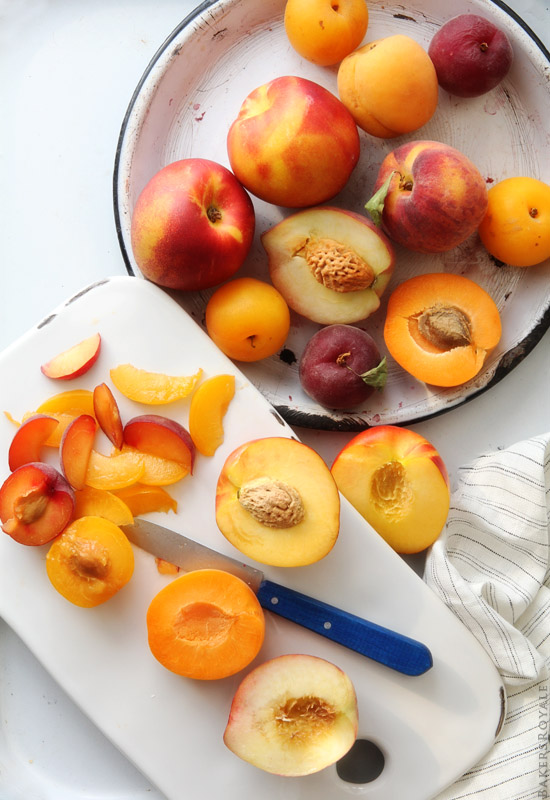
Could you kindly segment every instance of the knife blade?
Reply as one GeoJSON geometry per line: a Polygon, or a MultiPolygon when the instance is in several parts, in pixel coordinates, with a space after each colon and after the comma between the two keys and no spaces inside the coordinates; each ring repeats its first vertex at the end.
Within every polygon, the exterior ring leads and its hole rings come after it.
{"type": "Polygon", "coordinates": [[[257,596],[263,608],[304,627],[326,638],[403,674],[414,676],[423,674],[433,666],[432,654],[426,645],[416,640],[269,580],[265,578],[262,571],[210,548],[175,531],[147,520],[136,518],[134,524],[121,526],[128,539],[135,545],[148,552],[187,571],[207,568],[222,569],[240,578],[247,583],[257,596]]]}

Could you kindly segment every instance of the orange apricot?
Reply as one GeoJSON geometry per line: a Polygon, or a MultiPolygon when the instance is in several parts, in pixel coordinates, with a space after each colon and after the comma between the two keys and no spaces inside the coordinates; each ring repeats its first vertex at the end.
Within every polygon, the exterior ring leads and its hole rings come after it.
{"type": "Polygon", "coordinates": [[[365,0],[325,0],[287,0],[284,17],[285,30],[292,47],[305,59],[322,66],[335,65],[360,45],[368,26],[368,8],[365,0]]]}
{"type": "Polygon", "coordinates": [[[472,280],[452,273],[431,273],[416,276],[400,284],[389,298],[383,337],[390,353],[400,366],[417,379],[436,386],[449,387],[461,385],[475,376],[482,368],[488,353],[498,344],[501,334],[501,322],[498,308],[488,293],[472,280]]]}
{"type": "Polygon", "coordinates": [[[488,208],[479,228],[479,233],[482,243],[491,255],[506,264],[518,267],[530,267],[550,258],[550,185],[531,177],[513,177],[504,180],[491,187],[488,192],[488,208]]]}
{"type": "Polygon", "coordinates": [[[133,574],[134,558],[132,547],[124,534],[119,527],[110,521],[101,517],[87,516],[73,521],[53,542],[46,557],[46,567],[48,576],[55,589],[70,602],[77,606],[89,608],[94,607],[108,600],[127,584],[133,574]]]}
{"type": "Polygon", "coordinates": [[[284,345],[290,329],[290,312],[285,300],[275,287],[265,282],[249,277],[244,277],[229,282],[217,289],[207,303],[205,317],[207,332],[216,345],[230,358],[245,362],[255,362],[274,354],[284,345]]]}
{"type": "Polygon", "coordinates": [[[159,591],[150,604],[146,618],[149,646],[154,657],[167,669],[179,675],[202,680],[220,679],[234,674],[246,667],[257,655],[263,643],[265,631],[264,613],[254,592],[244,581],[222,570],[200,569],[181,575],[159,591]]]}
{"type": "Polygon", "coordinates": [[[167,512],[171,510],[177,513],[177,501],[164,489],[160,486],[145,485],[139,482],[117,490],[113,493],[124,502],[134,516],[140,516],[146,513],[155,512],[167,512]]]}
{"type": "Polygon", "coordinates": [[[110,376],[116,388],[126,397],[134,401],[150,405],[155,405],[169,403],[185,398],[192,392],[202,375],[201,368],[195,374],[188,376],[175,376],[153,372],[138,368],[130,364],[122,364],[110,370],[110,376]]]}
{"type": "Polygon", "coordinates": [[[133,523],[134,517],[128,505],[120,498],[113,493],[106,490],[94,488],[90,486],[86,486],[82,489],[75,491],[75,510],[74,517],[75,519],[86,516],[97,516],[105,518],[117,525],[129,525],[133,523]]]}
{"type": "Polygon", "coordinates": [[[209,378],[198,387],[191,400],[189,415],[189,432],[197,450],[203,455],[212,456],[224,439],[223,419],[235,392],[235,379],[233,375],[220,374],[209,378]]]}

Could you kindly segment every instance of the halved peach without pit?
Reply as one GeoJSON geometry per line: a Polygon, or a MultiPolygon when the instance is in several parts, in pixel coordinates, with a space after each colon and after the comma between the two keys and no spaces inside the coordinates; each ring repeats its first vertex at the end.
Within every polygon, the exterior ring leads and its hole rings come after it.
{"type": "Polygon", "coordinates": [[[226,460],[219,476],[216,491],[216,522],[223,535],[238,549],[247,556],[260,562],[276,566],[301,566],[313,563],[324,557],[334,547],[339,531],[340,500],[335,482],[326,464],[312,448],[296,440],[279,437],[268,437],[247,442],[232,452],[226,460]]]}

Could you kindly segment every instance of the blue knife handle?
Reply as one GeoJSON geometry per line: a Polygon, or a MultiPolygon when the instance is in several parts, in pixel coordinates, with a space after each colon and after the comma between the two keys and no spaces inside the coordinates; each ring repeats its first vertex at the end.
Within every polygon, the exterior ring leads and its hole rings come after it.
{"type": "Polygon", "coordinates": [[[421,675],[433,666],[431,651],[420,642],[317,600],[268,580],[263,580],[257,593],[258,599],[262,607],[274,613],[397,671],[409,675],[421,675]]]}

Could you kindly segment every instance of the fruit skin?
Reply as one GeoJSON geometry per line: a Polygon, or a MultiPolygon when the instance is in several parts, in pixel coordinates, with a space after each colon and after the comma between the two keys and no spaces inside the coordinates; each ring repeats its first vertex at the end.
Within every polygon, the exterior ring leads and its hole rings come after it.
{"type": "Polygon", "coordinates": [[[319,657],[300,654],[291,654],[276,657],[259,665],[242,680],[233,698],[228,721],[224,734],[224,744],[238,757],[267,772],[290,777],[313,774],[334,763],[348,752],[355,742],[358,726],[358,714],[356,694],[351,680],[339,667],[319,657]]]}
{"type": "Polygon", "coordinates": [[[490,188],[488,194],[488,208],[478,230],[483,245],[491,255],[506,264],[517,267],[530,267],[550,258],[550,185],[531,177],[513,177],[501,181],[490,188]]]}
{"type": "Polygon", "coordinates": [[[147,184],[138,198],[133,212],[131,224],[131,239],[134,256],[143,275],[156,284],[173,289],[186,291],[207,289],[221,283],[233,275],[243,264],[252,243],[255,226],[255,214],[251,199],[235,177],[226,167],[207,159],[189,158],[171,163],[155,174],[147,184]]]}
{"type": "Polygon", "coordinates": [[[306,346],[299,363],[299,377],[302,387],[307,394],[323,406],[336,409],[348,409],[365,401],[377,388],[382,389],[385,385],[387,373],[386,365],[373,338],[365,331],[353,326],[345,325],[333,325],[322,328],[311,337],[306,346]],[[366,373],[365,378],[360,377],[366,373]]]}
{"type": "Polygon", "coordinates": [[[220,472],[216,488],[215,508],[217,526],[228,541],[248,557],[265,564],[288,567],[304,566],[318,561],[330,551],[336,542],[339,532],[340,500],[336,485],[326,464],[313,449],[296,440],[282,437],[268,437],[247,442],[234,450],[227,458],[220,472]],[[278,484],[297,491],[304,516],[285,520],[283,525],[270,524],[264,509],[270,509],[270,491],[274,502],[272,507],[282,515],[293,507],[288,497],[279,500],[275,490],[278,484]],[[256,495],[259,507],[263,505],[264,513],[254,515],[244,503],[244,496],[253,488],[257,489],[259,483],[266,488],[256,495]]]}
{"type": "Polygon", "coordinates": [[[273,204],[291,208],[317,205],[326,201],[343,189],[358,161],[360,153],[359,135],[353,118],[338,98],[317,83],[296,76],[282,76],[256,88],[245,99],[236,118],[231,125],[227,137],[227,150],[232,170],[244,186],[259,198],[273,204]]]}
{"type": "Polygon", "coordinates": [[[283,347],[290,329],[290,312],[284,298],[276,288],[266,282],[250,277],[236,278],[220,287],[210,297],[205,310],[205,324],[210,337],[223,353],[232,359],[245,362],[255,362],[273,355],[283,347]]]}
{"type": "Polygon", "coordinates": [[[187,467],[189,473],[192,474],[195,456],[195,446],[188,431],[181,424],[176,421],[161,415],[145,414],[131,418],[124,426],[124,443],[132,448],[171,461],[179,462],[187,467]]]}
{"type": "Polygon", "coordinates": [[[35,461],[40,461],[41,450],[59,424],[58,420],[45,414],[33,414],[24,420],[14,435],[8,451],[8,465],[11,472],[24,464],[35,461]]]}
{"type": "Polygon", "coordinates": [[[75,503],[74,491],[65,478],[51,465],[40,462],[30,462],[14,470],[0,487],[0,519],[2,523],[2,530],[20,544],[38,546],[49,542],[59,534],[73,518],[75,503]]]}
{"type": "Polygon", "coordinates": [[[436,73],[432,62],[424,48],[412,38],[401,34],[397,34],[367,43],[350,54],[340,64],[337,77],[339,97],[355,119],[356,124],[370,135],[386,139],[413,132],[428,122],[436,111],[438,99],[438,86],[436,73]]]}
{"type": "Polygon", "coordinates": [[[348,442],[337,455],[332,467],[332,473],[340,491],[393,549],[402,554],[420,552],[433,543],[445,525],[450,505],[449,480],[445,465],[439,453],[431,443],[418,433],[396,426],[379,426],[363,431],[348,442]]]}
{"type": "Polygon", "coordinates": [[[369,16],[366,0],[339,0],[337,5],[330,0],[287,0],[284,16],[285,31],[292,46],[303,58],[322,66],[335,65],[359,46],[367,30],[369,16]]]}
{"type": "Polygon", "coordinates": [[[367,205],[369,213],[376,204],[375,197],[380,190],[383,195],[385,183],[389,180],[389,187],[384,199],[381,215],[382,228],[393,241],[413,251],[423,253],[435,253],[448,251],[459,245],[476,231],[485,214],[487,207],[487,190],[485,182],[478,169],[463,153],[444,143],[426,140],[418,140],[403,144],[387,155],[380,166],[374,189],[375,193],[367,205]]]}
{"type": "Polygon", "coordinates": [[[290,307],[299,314],[319,324],[350,323],[364,319],[379,308],[381,297],[391,277],[395,262],[395,254],[391,242],[365,215],[329,206],[324,206],[300,211],[289,216],[262,234],[261,241],[268,256],[270,276],[273,284],[281,293],[290,307]]]}
{"type": "Polygon", "coordinates": [[[461,14],[449,20],[436,32],[431,41],[428,50],[436,71],[439,85],[450,94],[461,97],[470,98],[481,96],[496,87],[508,73],[513,61],[513,50],[508,36],[490,20],[475,14],[461,14]]]}
{"type": "Polygon", "coordinates": [[[87,372],[96,362],[99,356],[101,347],[101,337],[99,333],[95,334],[83,340],[42,365],[40,369],[45,376],[55,379],[68,380],[81,376],[87,372]]]}

